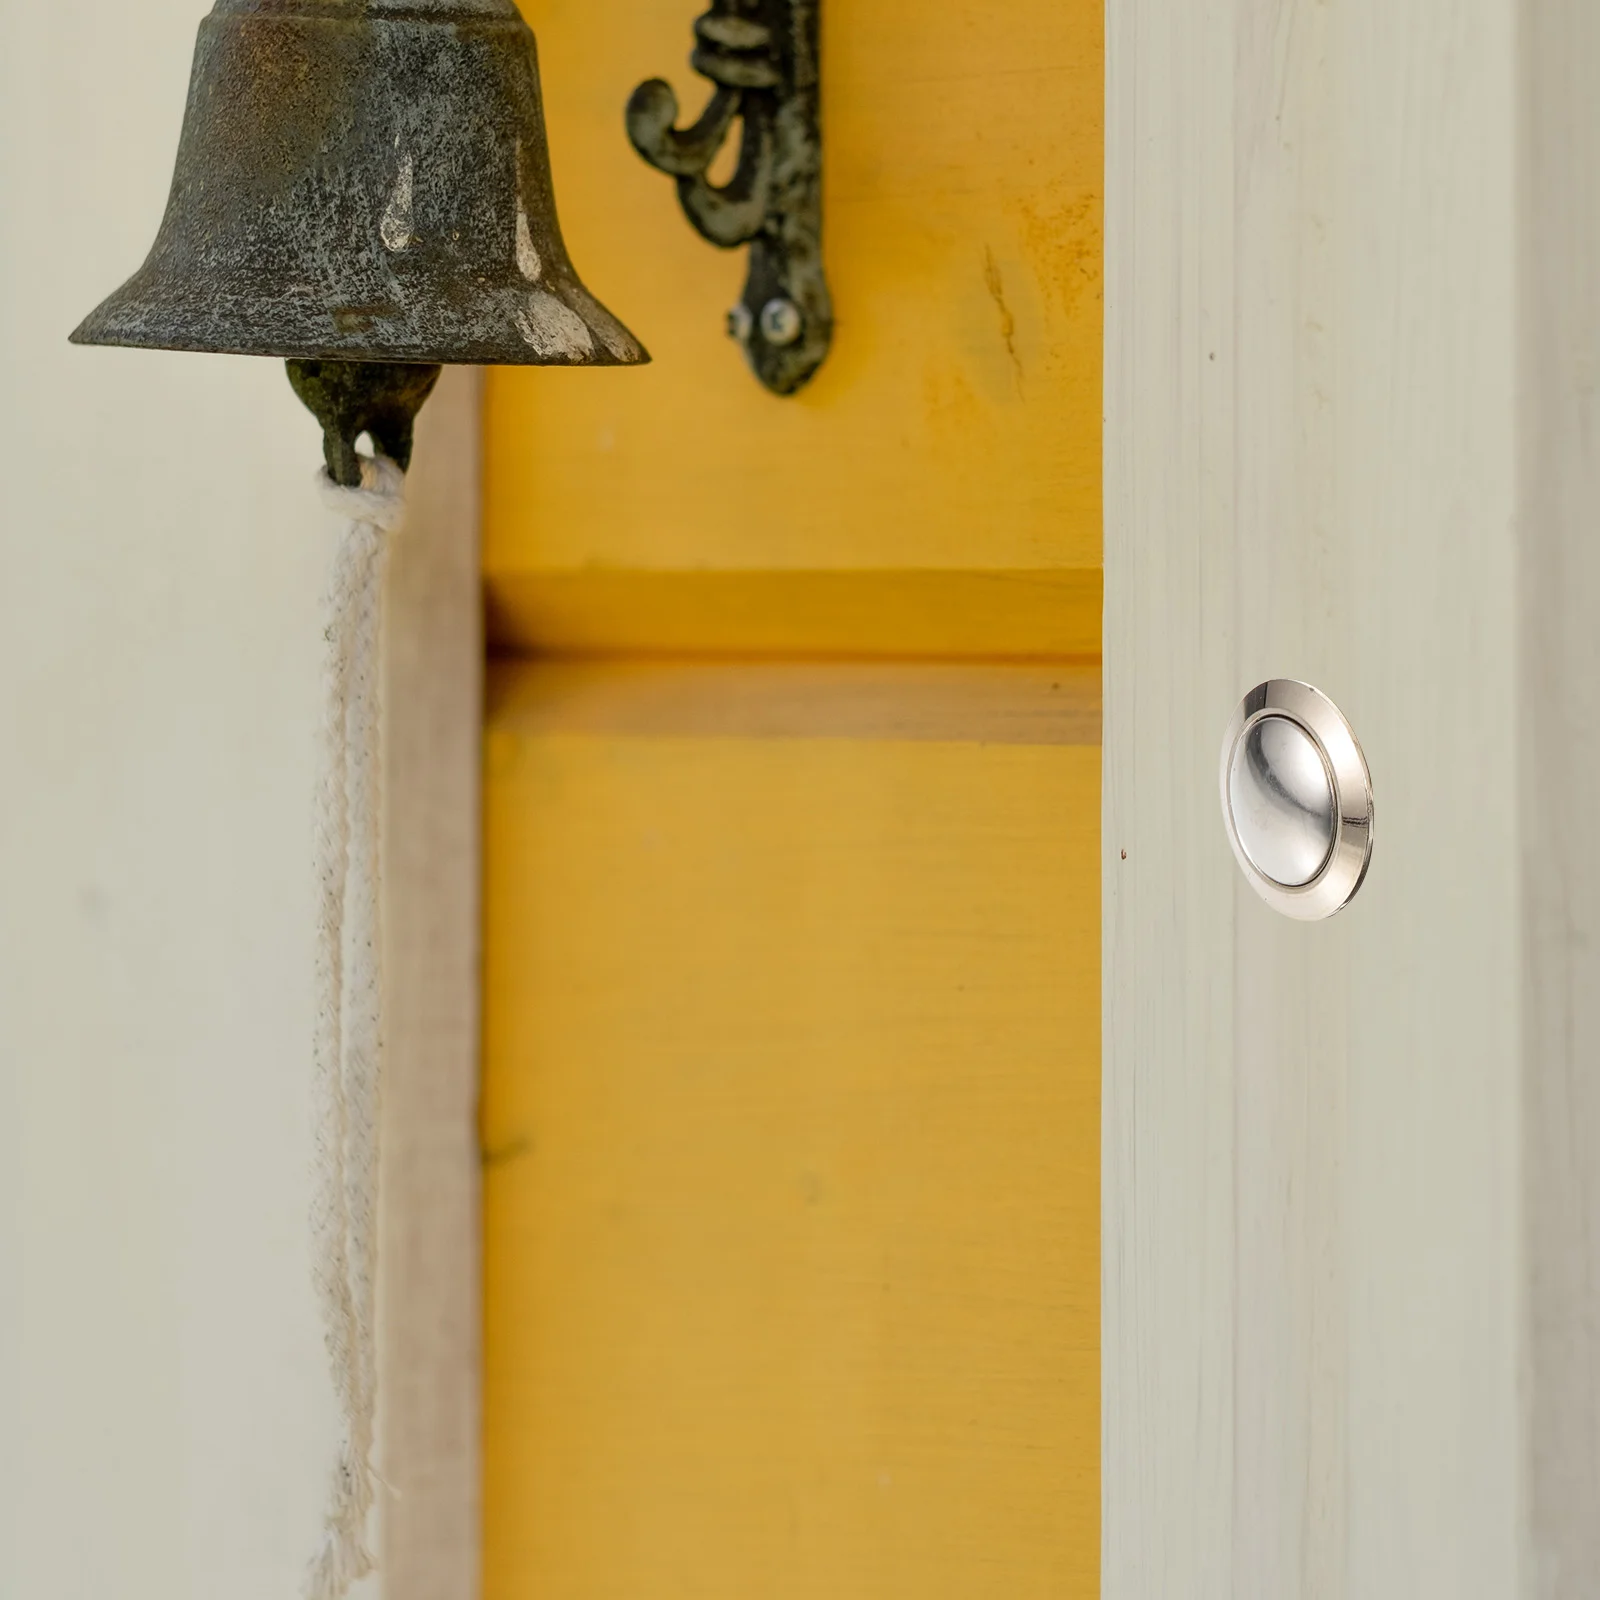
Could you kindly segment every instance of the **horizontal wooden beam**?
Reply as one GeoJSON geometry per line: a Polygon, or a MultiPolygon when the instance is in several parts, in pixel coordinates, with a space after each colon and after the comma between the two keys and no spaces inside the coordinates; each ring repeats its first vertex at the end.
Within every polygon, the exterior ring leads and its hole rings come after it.
{"type": "Polygon", "coordinates": [[[607,569],[490,571],[488,585],[490,640],[497,649],[548,654],[584,653],[999,658],[1098,658],[1101,639],[1102,577],[1098,567],[1014,571],[923,570],[661,571],[607,569]]]}

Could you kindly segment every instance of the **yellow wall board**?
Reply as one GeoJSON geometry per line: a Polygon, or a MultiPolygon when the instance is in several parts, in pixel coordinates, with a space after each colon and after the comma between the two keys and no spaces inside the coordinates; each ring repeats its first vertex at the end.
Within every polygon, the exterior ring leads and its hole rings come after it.
{"type": "Polygon", "coordinates": [[[568,654],[747,654],[926,657],[1099,657],[1103,587],[1099,569],[992,570],[652,571],[590,568],[581,570],[499,573],[489,591],[490,640],[500,650],[568,654]]]}
{"type": "Polygon", "coordinates": [[[1100,555],[1102,8],[1076,0],[889,0],[824,7],[827,259],[839,317],[835,351],[814,384],[796,399],[778,400],[759,387],[721,327],[743,281],[743,254],[715,251],[681,217],[672,183],[640,162],[622,134],[622,109],[635,82],[664,74],[689,110],[698,111],[707,87],[685,67],[696,0],[524,0],[539,38],[558,192],[573,258],[592,287],[652,348],[657,364],[641,371],[497,371],[489,381],[486,569],[491,585],[551,571],[580,574],[608,569],[746,571],[1099,569],[1100,555]]]}
{"type": "Polygon", "coordinates": [[[550,733],[744,739],[839,738],[916,742],[1099,746],[1101,735],[1100,673],[1097,667],[1067,663],[818,662],[746,661],[734,667],[713,660],[574,659],[545,661],[533,672],[509,662],[489,678],[489,719],[499,749],[509,740],[550,733]]]}
{"type": "Polygon", "coordinates": [[[792,666],[684,668],[666,685],[652,668],[514,665],[497,674],[487,740],[486,1211],[486,1600],[1058,1600],[1097,1594],[1099,1298],[1098,733],[1095,676],[1010,667],[917,687],[919,671],[792,666]]]}
{"type": "Polygon", "coordinates": [[[827,256],[839,320],[833,357],[798,399],[768,396],[721,330],[745,261],[704,244],[622,134],[622,107],[637,81],[668,75],[692,116],[709,90],[683,66],[700,0],[524,0],[541,45],[554,166],[567,236],[582,274],[657,355],[645,371],[493,373],[488,384],[485,561],[491,640],[522,655],[493,673],[488,707],[484,1138],[486,1185],[485,1597],[500,1600],[1090,1600],[1099,1565],[1099,928],[1102,15],[1099,0],[854,0],[824,5],[827,256]]]}

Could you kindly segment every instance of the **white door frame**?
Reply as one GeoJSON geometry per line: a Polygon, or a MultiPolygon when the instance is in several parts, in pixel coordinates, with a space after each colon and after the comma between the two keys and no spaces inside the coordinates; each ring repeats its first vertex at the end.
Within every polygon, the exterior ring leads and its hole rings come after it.
{"type": "Polygon", "coordinates": [[[1600,1594],[1600,711],[1600,479],[1594,401],[1600,351],[1600,6],[1580,0],[1109,0],[1107,117],[1104,1296],[1104,1594],[1112,1600],[1434,1600],[1600,1594]],[[1316,682],[1351,718],[1373,769],[1378,824],[1371,877],[1355,903],[1332,923],[1294,925],[1257,902],[1231,861],[1216,803],[1220,735],[1243,691],[1273,675],[1316,682]]]}
{"type": "Polygon", "coordinates": [[[380,1584],[384,1600],[476,1600],[480,1592],[481,1172],[477,1118],[479,1075],[482,702],[484,661],[480,568],[481,373],[450,367],[420,417],[405,525],[396,541],[387,598],[384,834],[386,1044],[380,1258],[380,1457],[383,1479],[380,1584]]]}

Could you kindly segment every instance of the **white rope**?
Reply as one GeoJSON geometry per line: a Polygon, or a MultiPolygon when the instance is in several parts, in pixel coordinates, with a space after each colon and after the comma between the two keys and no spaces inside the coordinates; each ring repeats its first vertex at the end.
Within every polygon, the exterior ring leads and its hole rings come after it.
{"type": "Polygon", "coordinates": [[[393,461],[363,458],[362,487],[346,489],[319,473],[323,503],[349,521],[334,558],[324,604],[323,714],[315,823],[318,893],[314,1054],[316,1141],[312,1221],[314,1277],[324,1316],[325,1338],[343,1433],[330,1488],[322,1543],[306,1581],[306,1600],[342,1600],[355,1583],[376,1569],[366,1533],[378,1481],[371,1461],[376,1415],[376,1242],[381,1072],[380,770],[382,598],[390,541],[404,514],[404,476],[393,461]]]}

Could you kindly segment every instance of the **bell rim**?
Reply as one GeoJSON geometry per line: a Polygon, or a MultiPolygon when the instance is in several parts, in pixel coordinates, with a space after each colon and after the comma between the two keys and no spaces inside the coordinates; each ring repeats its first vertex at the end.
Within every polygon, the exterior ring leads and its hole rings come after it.
{"type": "Polygon", "coordinates": [[[405,0],[359,5],[361,48],[331,58],[349,112],[326,127],[311,116],[305,139],[268,161],[252,131],[263,112],[243,90],[258,78],[256,56],[240,42],[259,5],[283,14],[297,40],[324,0],[221,0],[202,24],[167,210],[145,263],[81,321],[68,340],[84,346],[246,355],[283,360],[369,361],[414,365],[611,367],[649,364],[646,347],[584,284],[569,259],[556,214],[533,33],[514,3],[467,0],[462,10],[505,10],[459,22],[453,0],[418,0],[426,18],[407,19],[405,0]],[[409,118],[438,137],[403,136],[392,103],[395,60],[412,67],[450,65],[454,75],[406,100],[409,118]],[[408,19],[444,25],[445,42],[405,43],[408,19]],[[466,73],[479,94],[474,115],[463,116],[453,100],[466,73]],[[468,50],[456,36],[485,29],[519,36],[468,50]]]}
{"type": "MultiPolygon", "coordinates": [[[[217,313],[203,326],[165,290],[159,274],[152,282],[144,270],[96,307],[67,338],[76,346],[249,356],[280,360],[368,361],[408,365],[600,367],[631,367],[651,364],[653,359],[641,340],[580,284],[550,284],[536,292],[570,318],[565,330],[540,342],[538,327],[508,317],[497,332],[485,332],[482,321],[453,326],[451,317],[422,337],[392,338],[393,320],[325,334],[292,326],[304,316],[326,315],[297,305],[289,309],[269,298],[217,313]],[[259,330],[281,316],[291,324],[268,333],[259,330]],[[582,343],[572,340],[572,324],[581,325],[582,343]]],[[[513,305],[529,292],[525,284],[504,292],[513,305]]],[[[406,321],[406,308],[395,308],[394,321],[406,321]]]]}
{"type": "Polygon", "coordinates": [[[623,368],[653,365],[654,358],[646,347],[630,333],[638,354],[624,357],[599,348],[587,355],[542,355],[530,349],[469,353],[442,347],[432,354],[426,349],[393,347],[367,341],[345,345],[325,344],[256,343],[192,340],[169,336],[142,337],[134,334],[102,334],[92,330],[93,313],[68,336],[68,343],[80,347],[253,357],[272,360],[315,360],[474,367],[505,366],[512,367],[623,368]]]}

